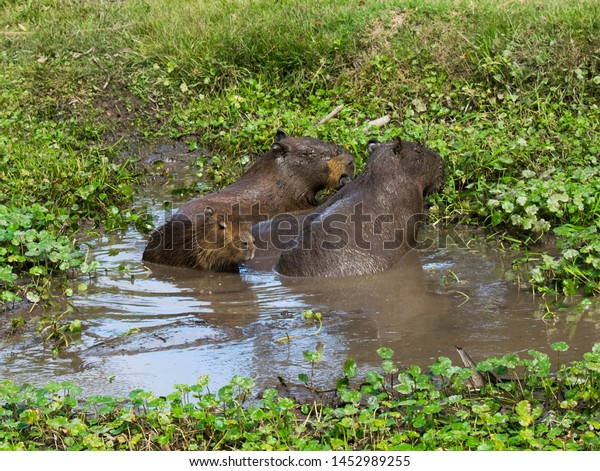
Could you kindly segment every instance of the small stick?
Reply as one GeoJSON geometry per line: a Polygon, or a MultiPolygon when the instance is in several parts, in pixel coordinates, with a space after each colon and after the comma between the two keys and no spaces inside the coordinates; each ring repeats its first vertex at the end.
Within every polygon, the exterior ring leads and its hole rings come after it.
{"type": "Polygon", "coordinates": [[[331,112],[322,119],[315,124],[315,127],[325,123],[334,117],[340,112],[341,112],[344,107],[344,105],[343,104],[338,106],[331,112]]]}
{"type": "Polygon", "coordinates": [[[89,54],[93,52],[94,50],[93,46],[92,48],[85,52],[77,52],[73,54],[73,56],[75,59],[79,59],[81,57],[89,54]]]}
{"type": "Polygon", "coordinates": [[[476,363],[472,359],[468,353],[461,347],[455,346],[455,348],[461,359],[465,367],[472,369],[472,376],[470,381],[474,389],[481,389],[488,382],[496,383],[498,380],[494,374],[490,372],[485,372],[485,374],[476,370],[476,363]]]}
{"type": "MultiPolygon", "coordinates": [[[[506,1],[497,8],[503,8],[515,2],[517,0],[509,0],[507,1],[506,1]]],[[[520,2],[522,5],[526,4],[526,0],[519,0],[519,4],[520,2]]]]}

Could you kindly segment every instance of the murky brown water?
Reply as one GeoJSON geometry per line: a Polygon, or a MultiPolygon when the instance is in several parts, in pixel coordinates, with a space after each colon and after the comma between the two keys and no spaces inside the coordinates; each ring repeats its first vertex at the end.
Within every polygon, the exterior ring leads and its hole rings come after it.
{"type": "MultiPolygon", "coordinates": [[[[185,269],[153,266],[151,271],[140,263],[145,237],[134,231],[104,236],[89,242],[90,254],[102,265],[85,294],[76,294],[70,301],[74,310],[64,317],[82,320],[83,334],[56,358],[37,336],[18,336],[2,341],[0,353],[0,377],[42,385],[50,381],[74,380],[88,394],[124,395],[138,387],[160,394],[170,393],[176,383],[194,384],[201,374],[208,374],[215,389],[235,375],[255,377],[259,386],[274,385],[278,374],[295,381],[299,373],[310,373],[310,366],[303,360],[303,351],[322,349],[323,362],[316,367],[316,383],[328,387],[341,373],[344,360],[351,356],[362,370],[378,367],[380,361],[375,351],[381,346],[391,347],[400,366],[415,364],[427,366],[443,355],[461,364],[453,346],[463,346],[475,360],[513,352],[524,353],[531,348],[550,353],[549,343],[561,340],[571,345],[568,352],[561,354],[561,362],[579,358],[600,340],[600,311],[597,301],[583,310],[576,300],[562,306],[554,321],[542,318],[546,310],[542,299],[520,290],[515,284],[504,281],[504,274],[510,271],[510,260],[492,249],[484,252],[453,246],[427,249],[414,254],[400,269],[372,276],[325,280],[285,279],[255,263],[236,274],[208,274],[185,269]],[[315,326],[306,323],[301,313],[306,309],[323,311],[323,328],[317,336],[315,326]],[[289,335],[292,339],[288,344],[276,341],[289,335]]],[[[163,197],[153,200],[141,198],[155,208],[158,222],[163,197]]],[[[54,313],[62,313],[67,307],[58,305],[54,313]]],[[[430,231],[428,236],[440,236],[430,231]]]]}

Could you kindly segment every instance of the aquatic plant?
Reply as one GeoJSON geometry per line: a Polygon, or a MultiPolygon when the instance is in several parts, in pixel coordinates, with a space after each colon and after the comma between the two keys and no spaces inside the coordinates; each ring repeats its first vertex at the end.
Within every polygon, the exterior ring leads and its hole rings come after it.
{"type": "MultiPolygon", "coordinates": [[[[316,395],[310,400],[295,399],[270,388],[256,394],[253,379],[236,376],[214,393],[209,389],[209,376],[201,376],[194,385],[177,384],[171,394],[160,396],[141,390],[131,391],[127,398],[104,396],[79,397],[82,390],[72,382],[52,383],[40,388],[17,385],[7,379],[0,383],[0,449],[9,450],[435,450],[597,450],[600,445],[600,392],[600,343],[582,358],[567,365],[559,363],[556,372],[551,372],[551,358],[545,354],[532,349],[524,359],[515,354],[483,360],[471,368],[453,365],[449,358],[441,357],[425,371],[417,366],[396,370],[391,349],[378,349],[383,364],[379,370],[369,370],[359,378],[354,360],[346,361],[334,397],[316,395]],[[480,389],[473,389],[469,380],[476,373],[486,373],[488,379],[480,389]]],[[[551,348],[558,353],[569,346],[559,341],[551,348]]]]}

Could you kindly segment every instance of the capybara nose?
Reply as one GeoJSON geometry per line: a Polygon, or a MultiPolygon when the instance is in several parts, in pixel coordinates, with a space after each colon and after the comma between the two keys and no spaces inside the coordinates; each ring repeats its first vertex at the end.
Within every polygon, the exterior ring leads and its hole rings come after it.
{"type": "Polygon", "coordinates": [[[254,237],[251,238],[246,240],[241,240],[241,246],[243,250],[250,251],[254,251],[255,247],[254,242],[254,237]]]}
{"type": "Polygon", "coordinates": [[[347,171],[347,173],[350,178],[354,177],[355,173],[355,163],[353,158],[351,157],[350,156],[349,160],[346,165],[347,171]]]}

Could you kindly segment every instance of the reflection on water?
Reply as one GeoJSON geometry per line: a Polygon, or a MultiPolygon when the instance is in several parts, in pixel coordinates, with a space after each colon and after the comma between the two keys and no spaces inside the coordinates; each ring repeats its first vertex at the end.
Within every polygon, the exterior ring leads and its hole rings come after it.
{"type": "MultiPolygon", "coordinates": [[[[563,339],[572,347],[561,355],[561,361],[577,359],[600,339],[600,315],[596,304],[586,312],[576,307],[566,308],[553,323],[542,318],[546,311],[540,299],[518,290],[514,284],[503,281],[503,259],[497,255],[471,251],[465,248],[434,248],[409,255],[396,270],[369,276],[334,279],[289,279],[275,274],[262,264],[250,264],[238,274],[210,274],[170,267],[144,266],[141,262],[144,237],[133,230],[126,233],[99,237],[89,243],[90,253],[102,265],[85,294],[75,295],[70,301],[74,309],[67,316],[82,320],[83,335],[57,357],[35,337],[4,339],[0,355],[0,377],[42,385],[50,381],[74,380],[88,394],[124,395],[138,387],[161,394],[170,393],[176,383],[194,384],[200,375],[208,374],[215,389],[236,374],[255,378],[260,386],[274,385],[277,374],[293,380],[310,369],[303,359],[303,351],[322,349],[324,361],[316,367],[316,381],[328,386],[341,372],[344,360],[351,356],[364,370],[380,365],[376,350],[381,346],[391,347],[400,366],[432,364],[439,355],[460,363],[453,346],[462,346],[477,360],[512,352],[525,353],[529,348],[550,352],[549,344],[563,339]],[[317,336],[315,326],[306,323],[301,312],[307,309],[323,311],[323,328],[317,336]],[[290,343],[276,341],[290,335],[290,343]]],[[[65,306],[58,306],[55,313],[65,312],[65,306]]]]}

